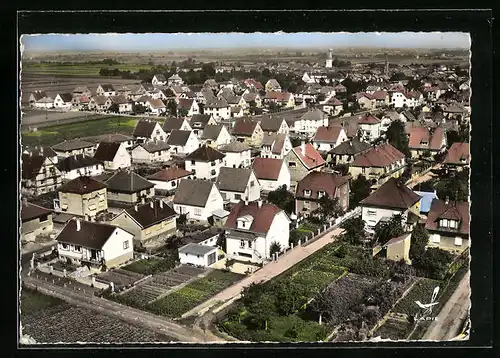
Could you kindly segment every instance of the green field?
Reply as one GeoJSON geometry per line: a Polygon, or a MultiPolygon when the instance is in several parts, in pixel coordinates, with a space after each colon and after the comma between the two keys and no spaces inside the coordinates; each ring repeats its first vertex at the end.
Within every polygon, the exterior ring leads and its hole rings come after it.
{"type": "Polygon", "coordinates": [[[429,302],[432,295],[433,291],[436,286],[440,286],[443,282],[425,278],[423,278],[416,282],[408,294],[398,302],[392,310],[394,312],[410,315],[416,314],[420,309],[414,301],[420,300],[423,304],[429,302]]]}
{"type": "Polygon", "coordinates": [[[29,289],[23,287],[21,293],[21,309],[22,315],[28,315],[37,312],[46,308],[58,305],[63,303],[63,301],[57,298],[51,296],[45,295],[35,290],[29,289]]]}
{"type": "Polygon", "coordinates": [[[21,71],[26,74],[36,74],[59,75],[86,76],[99,76],[99,72],[103,67],[111,70],[116,68],[122,71],[126,71],[137,72],[141,69],[150,70],[152,66],[148,65],[132,64],[119,64],[115,65],[95,64],[70,64],[66,65],[46,63],[31,63],[27,64],[24,64],[21,71]]]}
{"type": "Polygon", "coordinates": [[[199,305],[210,298],[244,277],[243,275],[236,274],[228,271],[214,270],[207,275],[194,281],[180,289],[171,293],[164,297],[152,303],[146,307],[147,310],[159,315],[174,317],[178,317],[199,305]]]}
{"type": "Polygon", "coordinates": [[[59,143],[65,140],[84,137],[93,136],[110,133],[119,133],[131,135],[135,127],[138,118],[134,117],[116,116],[112,116],[104,118],[51,126],[43,127],[36,132],[22,131],[22,141],[23,145],[32,145],[51,146],[59,143]]]}
{"type": "Polygon", "coordinates": [[[172,257],[167,257],[169,258],[161,259],[156,258],[142,259],[134,262],[128,265],[122,267],[122,269],[146,275],[151,275],[167,271],[175,267],[176,263],[175,259],[172,257]]]}

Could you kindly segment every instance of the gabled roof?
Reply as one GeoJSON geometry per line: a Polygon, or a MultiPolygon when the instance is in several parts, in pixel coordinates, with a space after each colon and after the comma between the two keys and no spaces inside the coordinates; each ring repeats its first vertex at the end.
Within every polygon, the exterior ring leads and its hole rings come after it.
{"type": "Polygon", "coordinates": [[[336,143],[339,137],[339,136],[343,130],[343,128],[339,126],[319,126],[312,140],[314,142],[336,143]]]}
{"type": "Polygon", "coordinates": [[[52,213],[52,210],[27,202],[21,204],[21,220],[23,223],[52,213]]]}
{"type": "Polygon", "coordinates": [[[211,99],[207,98],[207,102],[205,108],[225,108],[230,107],[230,106],[227,101],[223,98],[219,98],[211,99]]]}
{"type": "Polygon", "coordinates": [[[253,232],[255,233],[266,234],[270,229],[275,216],[282,211],[280,208],[273,204],[265,203],[259,208],[259,204],[256,202],[251,202],[247,205],[242,201],[234,206],[231,210],[226,222],[224,228],[229,229],[234,229],[253,232]],[[252,223],[249,230],[237,229],[237,219],[246,215],[250,215],[253,219],[252,223]]]}
{"type": "Polygon", "coordinates": [[[319,199],[318,194],[321,191],[327,194],[331,199],[335,197],[336,189],[348,182],[351,177],[350,175],[342,176],[330,173],[314,171],[310,173],[300,181],[298,182],[296,192],[296,198],[304,198],[304,190],[310,190],[311,194],[305,198],[314,199],[319,199]]]}
{"type": "Polygon", "coordinates": [[[220,151],[224,153],[225,152],[230,152],[237,153],[252,149],[249,146],[244,143],[236,141],[234,141],[219,148],[220,151]]]}
{"type": "Polygon", "coordinates": [[[461,165],[465,164],[469,164],[470,151],[469,150],[469,143],[454,142],[449,149],[445,159],[443,163],[450,164],[457,164],[461,165]]]}
{"type": "Polygon", "coordinates": [[[63,172],[68,172],[72,170],[103,164],[102,161],[86,155],[79,154],[77,155],[72,155],[67,157],[63,159],[58,162],[58,169],[63,172]]]}
{"type": "Polygon", "coordinates": [[[314,147],[311,143],[307,143],[304,147],[305,150],[303,154],[300,146],[296,147],[292,149],[292,150],[299,159],[308,170],[321,166],[325,164],[325,160],[323,159],[321,155],[314,147]]]}
{"type": "Polygon", "coordinates": [[[176,212],[173,209],[160,199],[159,200],[155,200],[145,204],[135,206],[131,208],[126,209],[125,211],[142,229],[150,227],[166,220],[172,219],[176,216],[176,212]]]}
{"type": "Polygon", "coordinates": [[[169,133],[173,130],[180,130],[181,127],[185,120],[184,118],[167,118],[164,123],[162,129],[166,132],[164,133],[169,133]]]}
{"type": "Polygon", "coordinates": [[[201,139],[205,139],[216,140],[219,136],[221,131],[224,126],[222,124],[219,124],[215,125],[206,125],[201,136],[201,139]]]}
{"type": "Polygon", "coordinates": [[[80,194],[80,195],[89,193],[106,188],[107,185],[90,177],[86,176],[82,176],[74,179],[64,184],[56,190],[60,191],[58,192],[80,194]]]}
{"type": "Polygon", "coordinates": [[[70,151],[80,149],[93,147],[95,143],[93,143],[79,139],[73,139],[69,140],[66,140],[61,143],[52,146],[53,151],[70,151]]]}
{"type": "Polygon", "coordinates": [[[358,155],[351,164],[352,166],[363,167],[386,167],[406,157],[405,155],[398,150],[389,143],[386,143],[379,146],[369,149],[364,153],[358,155]]]}
{"type": "Polygon", "coordinates": [[[260,125],[263,131],[266,132],[277,132],[280,128],[283,122],[283,118],[276,118],[269,116],[263,116],[262,121],[261,119],[260,125]]]}
{"type": "Polygon", "coordinates": [[[166,181],[166,182],[181,178],[186,177],[193,174],[193,173],[182,168],[176,167],[169,167],[171,168],[166,168],[152,174],[147,177],[148,180],[161,181],[166,181]]]}
{"type": "Polygon", "coordinates": [[[130,103],[130,99],[129,101],[125,96],[121,95],[117,95],[119,96],[115,96],[111,97],[112,102],[117,105],[130,103]]]}
{"type": "Polygon", "coordinates": [[[167,143],[166,141],[147,141],[149,142],[137,144],[140,146],[145,149],[148,153],[153,153],[161,151],[168,150],[170,147],[167,143]]]}
{"type": "Polygon", "coordinates": [[[181,98],[179,99],[178,108],[181,109],[186,110],[190,110],[193,104],[194,100],[192,99],[185,99],[181,98]]]}
{"type": "Polygon", "coordinates": [[[395,178],[391,177],[391,178],[366,198],[360,201],[361,206],[372,206],[384,208],[407,209],[411,207],[422,198],[405,185],[401,183],[395,178]]]}
{"type": "Polygon", "coordinates": [[[112,225],[102,223],[85,221],[77,219],[70,220],[59,234],[56,239],[59,242],[67,243],[100,250],[103,247],[117,227],[112,225]],[[77,220],[80,222],[80,230],[77,230],[77,220]]]}
{"type": "Polygon", "coordinates": [[[205,127],[208,123],[210,120],[211,116],[206,114],[195,114],[191,117],[190,122],[190,126],[191,124],[192,128],[201,129],[205,128],[205,127]]]}
{"type": "Polygon", "coordinates": [[[114,86],[111,84],[103,84],[99,86],[106,92],[113,91],[115,91],[114,86]]]}
{"type": "Polygon", "coordinates": [[[181,179],[181,180],[175,194],[173,202],[176,204],[186,205],[200,207],[205,207],[212,189],[215,184],[213,182],[199,179],[181,179]]]}
{"type": "Polygon", "coordinates": [[[162,82],[166,81],[166,77],[162,74],[156,74],[155,73],[154,78],[155,76],[158,81],[164,81],[162,82]]]}
{"type": "Polygon", "coordinates": [[[96,151],[94,155],[94,158],[101,161],[113,161],[119,149],[121,144],[118,142],[101,142],[98,146],[96,151]]]}
{"type": "Polygon", "coordinates": [[[202,146],[198,148],[194,151],[186,156],[185,159],[188,160],[192,160],[202,162],[211,162],[217,160],[223,159],[226,155],[211,147],[206,145],[202,145],[202,146]]]}
{"type": "Polygon", "coordinates": [[[396,237],[395,237],[391,239],[386,243],[382,246],[385,247],[386,247],[396,243],[401,242],[407,239],[408,239],[411,234],[412,233],[404,233],[403,235],[396,237]]]}
{"type": "Polygon", "coordinates": [[[275,154],[281,154],[287,137],[286,134],[268,133],[264,133],[263,139],[261,145],[262,146],[270,146],[271,148],[271,152],[275,154]]]}
{"type": "Polygon", "coordinates": [[[22,179],[31,179],[35,178],[40,171],[44,164],[46,160],[43,156],[37,155],[31,155],[23,153],[22,156],[22,179]]]}
{"type": "Polygon", "coordinates": [[[369,113],[364,116],[361,117],[358,121],[359,124],[377,124],[381,122],[381,120],[375,116],[370,113],[369,113]]]}
{"type": "Polygon", "coordinates": [[[61,99],[66,103],[71,102],[73,98],[73,94],[71,93],[60,93],[58,94],[61,99]]]}
{"type": "Polygon", "coordinates": [[[150,182],[141,176],[133,172],[126,170],[119,169],[114,175],[107,179],[105,183],[107,186],[109,192],[127,193],[129,194],[138,192],[147,189],[154,187],[154,184],[150,182]]]}
{"type": "Polygon", "coordinates": [[[154,109],[166,108],[166,106],[164,102],[160,99],[150,99],[146,102],[154,109]]]}
{"type": "Polygon", "coordinates": [[[278,101],[279,102],[287,102],[289,101],[292,94],[288,92],[281,92],[271,91],[267,91],[265,97],[265,99],[269,99],[278,101]]]}
{"type": "Polygon", "coordinates": [[[465,234],[469,234],[469,202],[457,202],[451,201],[447,202],[439,199],[433,199],[430,210],[427,216],[426,227],[427,230],[455,233],[465,234]],[[459,229],[449,228],[442,228],[438,227],[440,219],[456,220],[459,221],[459,229]]]}
{"type": "Polygon", "coordinates": [[[283,161],[280,159],[268,158],[264,158],[258,157],[253,160],[252,167],[256,176],[260,180],[278,180],[279,175],[281,171],[283,165],[283,161]]]}
{"type": "Polygon", "coordinates": [[[36,147],[27,149],[28,151],[32,153],[32,155],[41,156],[45,158],[49,158],[56,157],[57,155],[57,153],[50,147],[40,147],[34,146],[36,147]]]}
{"type": "Polygon", "coordinates": [[[330,150],[329,153],[337,155],[351,155],[353,156],[369,149],[371,146],[369,143],[361,141],[358,137],[353,137],[351,140],[343,142],[339,145],[330,150]]]}
{"type": "Polygon", "coordinates": [[[96,136],[86,137],[84,139],[95,143],[106,142],[125,142],[130,141],[134,138],[133,137],[119,133],[108,133],[110,134],[105,134],[96,136]]]}
{"type": "Polygon", "coordinates": [[[336,106],[342,106],[343,104],[340,100],[335,97],[332,97],[328,99],[328,101],[323,105],[336,106]]]}
{"type": "Polygon", "coordinates": [[[167,144],[171,146],[185,146],[192,132],[193,131],[187,130],[179,130],[173,129],[175,130],[172,130],[168,139],[167,140],[167,144]]]}
{"type": "Polygon", "coordinates": [[[150,137],[154,131],[155,127],[158,122],[154,121],[142,120],[138,120],[140,121],[137,121],[136,125],[132,134],[135,137],[150,137]]]}
{"type": "Polygon", "coordinates": [[[108,97],[101,95],[97,96],[93,96],[91,99],[91,101],[93,101],[98,105],[105,105],[108,99],[108,97]]]}
{"type": "Polygon", "coordinates": [[[247,185],[252,173],[252,169],[246,168],[239,168],[221,167],[220,172],[217,178],[216,182],[220,191],[225,191],[238,192],[242,193],[245,192],[247,185]]]}
{"type": "Polygon", "coordinates": [[[412,127],[410,131],[409,145],[408,145],[410,149],[420,149],[439,150],[442,146],[445,139],[445,131],[439,127],[435,128],[433,134],[429,129],[425,127],[412,127]]]}
{"type": "Polygon", "coordinates": [[[39,90],[32,92],[32,94],[34,97],[36,101],[41,100],[39,99],[45,98],[47,97],[47,93],[44,91],[37,91],[39,90]]]}
{"type": "Polygon", "coordinates": [[[244,136],[251,136],[254,132],[258,124],[258,121],[251,118],[245,117],[243,118],[239,118],[234,125],[232,132],[233,135],[244,136]]]}

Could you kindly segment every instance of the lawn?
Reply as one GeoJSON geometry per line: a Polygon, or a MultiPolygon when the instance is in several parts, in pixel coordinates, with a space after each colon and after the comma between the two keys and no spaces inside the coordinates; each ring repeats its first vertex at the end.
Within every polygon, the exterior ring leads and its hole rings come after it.
{"type": "Polygon", "coordinates": [[[114,116],[104,118],[79,122],[44,127],[36,132],[22,132],[22,141],[23,145],[47,145],[49,146],[57,144],[65,140],[84,137],[93,136],[110,133],[119,133],[131,135],[138,119],[134,117],[114,116]]]}
{"type": "Polygon", "coordinates": [[[21,293],[21,311],[23,316],[28,315],[35,312],[38,312],[46,308],[58,305],[64,303],[63,301],[57,298],[51,296],[45,295],[35,290],[23,287],[21,293]]]}
{"type": "Polygon", "coordinates": [[[132,64],[119,64],[115,65],[95,64],[72,64],[64,65],[56,63],[29,63],[23,65],[22,71],[27,74],[43,74],[62,75],[85,76],[99,76],[99,72],[102,68],[106,68],[110,70],[117,68],[122,71],[128,70],[132,72],[137,72],[141,69],[150,70],[152,66],[148,65],[132,64]]]}
{"type": "Polygon", "coordinates": [[[171,317],[178,317],[202,303],[244,277],[245,276],[226,271],[214,270],[204,277],[198,279],[178,290],[171,293],[147,306],[146,309],[156,314],[171,317]]]}
{"type": "Polygon", "coordinates": [[[172,257],[168,257],[163,259],[155,258],[143,259],[133,262],[130,264],[122,267],[122,269],[146,275],[153,275],[158,273],[167,271],[176,266],[176,260],[172,257]]]}

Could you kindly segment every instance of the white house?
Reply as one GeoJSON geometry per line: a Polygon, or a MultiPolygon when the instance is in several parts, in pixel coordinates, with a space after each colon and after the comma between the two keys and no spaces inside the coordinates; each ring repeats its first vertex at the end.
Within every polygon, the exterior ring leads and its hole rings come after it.
{"type": "Polygon", "coordinates": [[[167,80],[165,76],[162,74],[158,74],[154,75],[152,80],[152,84],[156,86],[163,86],[167,84],[167,80]]]}
{"type": "Polygon", "coordinates": [[[176,189],[182,179],[193,179],[194,177],[193,173],[184,169],[180,168],[176,166],[172,166],[174,167],[165,168],[146,177],[149,181],[155,185],[155,190],[171,191],[176,189]]]}
{"type": "Polygon", "coordinates": [[[205,267],[209,267],[219,260],[218,253],[218,248],[215,246],[208,246],[202,245],[195,243],[188,243],[178,249],[179,260],[181,264],[187,264],[197,266],[205,267]]]}
{"type": "Polygon", "coordinates": [[[124,145],[119,142],[101,142],[98,146],[93,158],[104,163],[104,170],[115,170],[121,168],[125,168],[130,167],[131,163],[131,157],[124,145]]]}
{"type": "Polygon", "coordinates": [[[243,143],[236,141],[234,141],[218,149],[225,155],[224,162],[224,167],[242,168],[247,167],[251,165],[251,150],[249,146],[243,143]]]}
{"type": "Polygon", "coordinates": [[[231,118],[231,107],[224,98],[221,98],[207,102],[204,108],[204,114],[211,115],[215,120],[227,119],[231,118]]]}
{"type": "Polygon", "coordinates": [[[288,134],[277,133],[273,133],[269,134],[264,132],[262,143],[260,156],[264,158],[272,158],[283,159],[286,154],[292,149],[292,144],[288,135],[288,134]]]}
{"type": "Polygon", "coordinates": [[[97,87],[96,94],[99,96],[104,96],[108,97],[112,96],[116,96],[116,90],[115,90],[113,85],[109,84],[102,84],[104,85],[100,85],[97,87]]]}
{"type": "Polygon", "coordinates": [[[155,115],[159,115],[166,112],[167,109],[165,103],[160,99],[151,99],[146,102],[146,107],[151,113],[155,115]]]}
{"type": "Polygon", "coordinates": [[[346,132],[342,126],[320,126],[317,130],[313,138],[312,139],[312,143],[316,149],[320,152],[327,152],[336,147],[342,143],[348,140],[346,132]]]}
{"type": "Polygon", "coordinates": [[[226,234],[226,252],[228,257],[231,258],[253,262],[261,262],[271,257],[270,252],[271,246],[275,243],[279,244],[282,250],[289,247],[289,226],[290,220],[282,209],[273,204],[265,204],[260,201],[254,202],[246,202],[242,201],[233,207],[224,227],[226,234]]]}
{"type": "Polygon", "coordinates": [[[262,158],[258,157],[253,160],[252,167],[261,187],[262,192],[266,192],[273,191],[284,185],[288,188],[290,188],[291,180],[290,172],[284,161],[280,159],[268,158],[262,158]]]}
{"type": "Polygon", "coordinates": [[[238,203],[240,200],[253,201],[260,199],[260,187],[259,182],[252,168],[234,168],[222,167],[216,181],[218,187],[225,202],[238,203]]]}
{"type": "Polygon", "coordinates": [[[61,173],[63,179],[71,180],[83,175],[88,176],[94,176],[102,174],[104,170],[104,166],[102,162],[92,157],[80,154],[67,157],[63,159],[58,162],[58,167],[61,173]]]}
{"type": "Polygon", "coordinates": [[[201,142],[215,148],[219,148],[230,143],[232,138],[229,132],[225,126],[221,124],[215,125],[206,125],[200,137],[201,138],[201,142]]]}
{"type": "Polygon", "coordinates": [[[70,156],[79,154],[83,154],[91,156],[94,154],[96,147],[95,143],[94,143],[76,138],[77,139],[66,140],[51,147],[51,149],[55,152],[57,156],[62,158],[70,156]]]}
{"type": "Polygon", "coordinates": [[[61,94],[57,94],[54,100],[54,108],[65,110],[67,110],[71,109],[73,96],[71,93],[59,93],[61,94]]]}
{"type": "Polygon", "coordinates": [[[169,150],[170,146],[164,141],[149,141],[151,142],[137,144],[131,151],[132,161],[134,163],[157,163],[166,162],[171,159],[170,151],[169,150]]]}
{"type": "Polygon", "coordinates": [[[181,77],[178,74],[174,74],[168,78],[168,85],[170,86],[175,85],[179,85],[179,86],[184,84],[184,82],[181,77]]]}
{"type": "Polygon", "coordinates": [[[218,176],[221,168],[224,164],[223,160],[225,155],[212,147],[205,145],[203,145],[185,157],[185,169],[192,172],[195,177],[199,179],[215,180],[218,176]]]}
{"type": "Polygon", "coordinates": [[[207,221],[213,214],[214,211],[221,210],[223,209],[223,199],[219,190],[214,182],[200,179],[182,179],[175,193],[175,196],[173,202],[175,211],[180,215],[186,214],[189,220],[207,221]]]}
{"type": "Polygon", "coordinates": [[[139,120],[136,125],[132,134],[137,143],[143,143],[149,141],[163,141],[167,139],[167,135],[158,122],[154,121],[143,120],[139,120]]]}
{"type": "Polygon", "coordinates": [[[169,150],[171,154],[187,154],[191,153],[196,150],[200,146],[200,142],[192,130],[172,130],[167,140],[167,144],[170,146],[169,150]]]}
{"type": "Polygon", "coordinates": [[[177,109],[179,114],[182,116],[192,117],[193,115],[198,114],[200,113],[200,109],[198,103],[193,99],[182,99],[182,98],[178,100],[178,104],[177,109]]]}
{"type": "Polygon", "coordinates": [[[174,130],[190,131],[193,129],[192,128],[190,124],[187,120],[186,118],[169,118],[165,120],[165,121],[162,128],[163,128],[164,132],[168,135],[174,130]]]}
{"type": "Polygon", "coordinates": [[[421,197],[395,178],[391,178],[366,198],[359,202],[362,209],[362,218],[365,223],[365,229],[370,232],[373,232],[378,222],[382,220],[388,220],[394,215],[403,215],[403,226],[410,226],[420,220],[420,201],[421,197]]]}
{"type": "Polygon", "coordinates": [[[368,114],[362,117],[358,121],[359,128],[362,133],[362,139],[369,142],[373,141],[380,137],[381,133],[381,120],[372,114],[368,113],[368,114]]]}
{"type": "Polygon", "coordinates": [[[104,266],[108,269],[122,264],[133,259],[133,239],[134,235],[122,229],[112,225],[94,222],[85,221],[78,219],[71,219],[65,226],[56,238],[59,258],[60,260],[78,264],[97,266],[104,266]]]}
{"type": "Polygon", "coordinates": [[[316,132],[319,127],[324,126],[328,126],[328,115],[322,111],[318,109],[309,110],[301,116],[297,118],[285,118],[289,127],[291,132],[306,135],[312,137],[316,132]]]}
{"type": "Polygon", "coordinates": [[[409,108],[413,108],[423,103],[423,96],[419,91],[404,92],[400,91],[396,91],[391,93],[391,104],[396,108],[401,108],[405,106],[405,105],[409,108]]]}

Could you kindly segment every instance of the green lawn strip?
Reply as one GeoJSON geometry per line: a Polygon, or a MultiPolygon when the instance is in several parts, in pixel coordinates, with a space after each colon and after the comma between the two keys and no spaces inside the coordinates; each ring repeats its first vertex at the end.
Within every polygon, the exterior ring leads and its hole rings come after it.
{"type": "Polygon", "coordinates": [[[29,74],[69,74],[77,76],[80,75],[93,75],[98,76],[101,69],[105,68],[109,70],[118,69],[121,71],[126,71],[137,72],[142,69],[151,70],[152,66],[148,65],[132,64],[119,64],[115,65],[95,64],[63,64],[57,63],[31,64],[32,63],[23,65],[22,71],[29,74]]]}
{"type": "Polygon", "coordinates": [[[20,301],[22,315],[28,315],[39,311],[46,308],[58,305],[64,303],[64,301],[54,297],[43,294],[35,290],[23,287],[21,293],[21,303],[20,301]]]}
{"type": "Polygon", "coordinates": [[[441,281],[434,280],[425,278],[421,278],[414,285],[404,298],[403,298],[393,307],[392,312],[410,315],[410,316],[414,315],[419,312],[420,309],[415,302],[415,301],[419,300],[423,303],[427,303],[430,299],[432,295],[434,288],[437,286],[443,285],[441,281]]]}
{"type": "Polygon", "coordinates": [[[167,271],[175,267],[176,263],[174,259],[169,257],[170,258],[160,259],[156,258],[142,259],[134,262],[128,265],[122,267],[122,269],[146,275],[156,274],[157,273],[167,271]]]}

